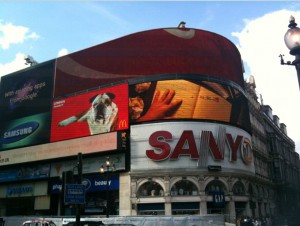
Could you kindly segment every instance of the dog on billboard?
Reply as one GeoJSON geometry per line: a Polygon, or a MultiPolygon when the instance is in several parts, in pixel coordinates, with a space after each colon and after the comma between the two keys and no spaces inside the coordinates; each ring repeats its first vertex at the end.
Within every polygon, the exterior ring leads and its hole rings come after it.
{"type": "Polygon", "coordinates": [[[117,119],[118,109],[117,105],[112,101],[116,96],[112,93],[104,93],[102,94],[98,94],[89,99],[90,104],[91,102],[91,106],[89,109],[78,114],[70,117],[58,123],[58,126],[66,126],[72,123],[77,122],[82,122],[87,121],[91,135],[108,132],[115,130],[117,119]]]}

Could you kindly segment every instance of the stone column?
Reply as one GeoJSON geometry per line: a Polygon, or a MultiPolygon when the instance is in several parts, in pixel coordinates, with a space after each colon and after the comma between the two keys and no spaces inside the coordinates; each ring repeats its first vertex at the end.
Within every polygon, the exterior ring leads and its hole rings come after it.
{"type": "Polygon", "coordinates": [[[169,215],[168,216],[172,215],[171,197],[170,194],[170,177],[166,177],[168,176],[164,177],[164,183],[165,189],[164,193],[165,201],[165,215],[169,215]]]}
{"type": "Polygon", "coordinates": [[[230,198],[229,205],[230,223],[235,223],[236,221],[236,215],[235,206],[235,202],[232,198],[231,196],[230,198]]]}
{"type": "Polygon", "coordinates": [[[130,188],[131,190],[130,176],[126,173],[122,174],[121,173],[119,179],[120,181],[119,200],[119,208],[120,210],[119,215],[122,216],[130,216],[131,214],[131,192],[130,188]]]}
{"type": "Polygon", "coordinates": [[[200,192],[200,215],[206,215],[207,213],[207,205],[206,196],[205,192],[200,192]]]}
{"type": "Polygon", "coordinates": [[[172,210],[171,201],[171,197],[169,196],[170,197],[165,197],[165,215],[169,216],[172,215],[172,210]]]}

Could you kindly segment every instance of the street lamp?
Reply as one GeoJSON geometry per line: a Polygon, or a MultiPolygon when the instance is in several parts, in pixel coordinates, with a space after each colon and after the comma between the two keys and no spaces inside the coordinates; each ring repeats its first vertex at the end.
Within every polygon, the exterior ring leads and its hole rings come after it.
{"type": "Polygon", "coordinates": [[[102,174],[106,174],[106,217],[109,218],[110,207],[109,192],[109,173],[114,171],[115,169],[114,163],[111,168],[110,164],[110,160],[108,156],[106,159],[106,170],[103,165],[100,167],[100,171],[102,174]]]}
{"type": "Polygon", "coordinates": [[[286,45],[290,51],[290,54],[294,56],[295,56],[295,60],[293,62],[289,62],[285,63],[283,59],[283,55],[280,55],[281,59],[281,64],[294,65],[296,68],[298,80],[299,88],[300,90],[300,28],[297,27],[297,23],[295,22],[295,18],[292,16],[291,15],[288,26],[289,28],[285,34],[284,39],[286,45]]]}

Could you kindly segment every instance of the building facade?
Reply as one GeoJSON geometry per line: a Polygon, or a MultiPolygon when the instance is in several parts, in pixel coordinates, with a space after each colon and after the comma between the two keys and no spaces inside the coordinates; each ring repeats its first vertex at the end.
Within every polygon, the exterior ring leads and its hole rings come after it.
{"type": "MultiPolygon", "coordinates": [[[[280,224],[288,223],[290,225],[296,225],[299,220],[297,213],[299,210],[299,155],[295,150],[295,143],[288,137],[286,125],[284,123],[280,123],[278,115],[273,115],[271,106],[263,104],[262,98],[260,95],[260,103],[258,102],[259,96],[255,90],[256,86],[254,77],[251,75],[248,82],[245,86],[249,102],[250,116],[252,128],[252,143],[254,148],[255,166],[255,180],[260,182],[261,190],[257,187],[255,195],[259,205],[259,200],[263,200],[267,199],[272,200],[270,207],[272,210],[271,212],[275,221],[280,224]]],[[[259,214],[261,215],[259,208],[259,214]]]]}
{"type": "MultiPolygon", "coordinates": [[[[282,201],[287,207],[296,195],[299,207],[299,156],[295,152],[294,142],[286,135],[284,124],[276,124],[265,111],[266,106],[259,104],[255,92],[255,82],[244,83],[241,56],[234,44],[220,35],[202,30],[186,28],[165,28],[136,33],[43,63],[1,78],[0,93],[1,115],[0,169],[0,214],[4,216],[41,214],[46,215],[74,215],[76,201],[69,201],[65,185],[81,182],[85,185],[85,200],[81,210],[83,215],[119,215],[124,216],[147,215],[192,215],[223,214],[227,221],[234,222],[241,216],[266,217],[282,213],[282,201]],[[112,169],[103,175],[99,170],[108,158],[112,169]],[[83,179],[79,177],[78,153],[82,153],[82,167],[83,179]]],[[[297,213],[297,207],[291,211],[297,213]]]]}

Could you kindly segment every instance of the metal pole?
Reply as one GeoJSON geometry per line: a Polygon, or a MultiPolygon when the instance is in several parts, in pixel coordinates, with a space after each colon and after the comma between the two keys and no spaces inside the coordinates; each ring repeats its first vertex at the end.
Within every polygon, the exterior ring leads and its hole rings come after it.
{"type": "MultiPolygon", "coordinates": [[[[78,176],[78,184],[81,184],[82,182],[82,153],[78,153],[77,160],[78,176]]],[[[80,204],[76,204],[76,226],[80,226],[80,218],[81,206],[80,204]]]]}
{"type": "Polygon", "coordinates": [[[295,65],[297,73],[298,81],[298,85],[300,90],[300,62],[298,63],[295,64],[295,65]]]}
{"type": "MultiPolygon", "coordinates": [[[[106,203],[107,201],[106,208],[106,217],[109,218],[110,205],[109,194],[109,173],[107,170],[106,175],[106,203]]],[[[106,168],[109,170],[109,167],[106,168]]]]}
{"type": "Polygon", "coordinates": [[[292,50],[291,48],[290,54],[295,56],[295,60],[292,62],[293,66],[294,64],[297,72],[298,84],[300,90],[300,46],[298,46],[294,47],[292,50]]]}

